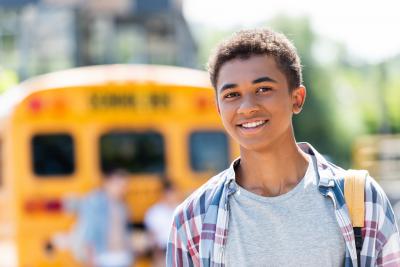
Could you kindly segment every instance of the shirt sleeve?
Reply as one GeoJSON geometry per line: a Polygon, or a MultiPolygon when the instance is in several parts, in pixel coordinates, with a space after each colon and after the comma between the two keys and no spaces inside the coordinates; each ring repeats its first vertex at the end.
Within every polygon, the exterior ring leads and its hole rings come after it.
{"type": "Polygon", "coordinates": [[[382,224],[377,234],[377,242],[382,241],[383,243],[382,248],[378,251],[377,262],[378,266],[387,267],[391,267],[400,266],[400,238],[398,229],[394,213],[390,204],[386,198],[386,213],[385,220],[382,224]]]}
{"type": "Polygon", "coordinates": [[[370,203],[371,205],[375,205],[375,212],[371,215],[376,215],[377,218],[370,219],[370,221],[377,221],[377,230],[375,234],[375,248],[377,249],[376,266],[389,267],[400,266],[400,238],[396,218],[390,203],[383,189],[371,178],[372,197],[370,203]]]}
{"type": "Polygon", "coordinates": [[[189,251],[187,247],[187,238],[184,229],[185,225],[180,222],[179,214],[174,217],[173,224],[170,231],[170,235],[167,247],[166,258],[166,267],[188,267],[195,266],[193,262],[192,256],[189,251]]]}
{"type": "Polygon", "coordinates": [[[378,255],[377,262],[378,266],[387,267],[391,267],[400,266],[400,254],[399,237],[399,233],[397,232],[398,233],[393,233],[389,238],[383,247],[378,255]]]}

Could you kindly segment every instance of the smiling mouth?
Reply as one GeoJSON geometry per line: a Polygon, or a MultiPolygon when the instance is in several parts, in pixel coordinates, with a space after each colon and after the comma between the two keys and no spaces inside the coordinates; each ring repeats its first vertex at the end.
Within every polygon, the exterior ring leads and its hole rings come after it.
{"type": "Polygon", "coordinates": [[[269,121],[267,120],[260,120],[256,121],[247,123],[239,124],[238,126],[245,129],[253,129],[258,128],[264,125],[269,121]]]}

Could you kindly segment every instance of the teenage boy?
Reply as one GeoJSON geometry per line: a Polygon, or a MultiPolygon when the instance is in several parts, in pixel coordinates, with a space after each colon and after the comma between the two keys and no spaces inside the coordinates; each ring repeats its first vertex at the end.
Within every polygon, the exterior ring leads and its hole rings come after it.
{"type": "MultiPolygon", "coordinates": [[[[292,116],[300,113],[306,97],[306,89],[303,85],[300,61],[294,46],[284,35],[265,29],[239,31],[217,47],[215,55],[209,60],[209,74],[216,93],[218,111],[226,131],[240,145],[240,157],[233,162],[229,168],[212,178],[177,208],[167,250],[167,266],[330,266],[357,266],[357,256],[354,233],[343,193],[345,171],[329,162],[308,143],[296,143],[293,131],[292,116]]],[[[364,240],[361,255],[361,266],[400,266],[400,246],[399,235],[392,209],[383,191],[371,177],[367,177],[365,184],[365,226],[362,230],[364,240]]]]}

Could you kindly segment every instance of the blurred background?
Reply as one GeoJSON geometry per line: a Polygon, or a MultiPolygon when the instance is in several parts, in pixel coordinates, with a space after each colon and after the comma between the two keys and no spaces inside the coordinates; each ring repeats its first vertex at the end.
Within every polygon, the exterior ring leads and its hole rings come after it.
{"type": "MultiPolygon", "coordinates": [[[[399,5],[396,1],[384,0],[377,2],[355,0],[351,1],[339,0],[335,2],[274,0],[266,1],[208,0],[46,0],[0,0],[0,95],[9,96],[19,82],[48,73],[83,66],[118,64],[156,64],[204,70],[209,55],[216,44],[237,30],[254,27],[268,27],[286,34],[295,44],[302,60],[304,83],[308,90],[307,100],[302,113],[293,120],[297,140],[309,142],[332,161],[345,168],[367,168],[385,189],[396,211],[400,211],[400,102],[400,39],[398,32],[400,21],[398,14],[399,5]]],[[[146,204],[143,213],[161,197],[159,184],[152,202],[146,204]]],[[[78,190],[82,194],[98,184],[89,183],[78,190]]],[[[0,163],[13,152],[10,148],[1,153],[0,163]]],[[[181,187],[187,191],[201,182],[188,185],[183,182],[181,187]]],[[[236,150],[232,148],[226,158],[233,158],[236,150]]],[[[229,159],[214,169],[214,173],[226,165],[229,159]]],[[[132,223],[140,228],[142,218],[132,223]]],[[[4,97],[0,105],[6,106],[8,98],[4,97]]],[[[43,266],[32,260],[31,265],[23,266],[43,266]]],[[[177,79],[187,79],[192,76],[181,76],[177,79]]],[[[53,264],[48,260],[48,266],[63,266],[53,264]]],[[[206,135],[208,139],[216,135],[206,135]]]]}
{"type": "Polygon", "coordinates": [[[290,1],[271,1],[263,5],[256,1],[213,1],[131,0],[108,1],[104,0],[45,0],[39,1],[17,0],[3,1],[1,3],[0,30],[0,47],[1,69],[0,91],[4,91],[13,84],[39,74],[85,65],[121,63],[141,63],[173,65],[204,69],[211,50],[217,42],[238,29],[260,26],[267,26],[287,34],[299,50],[304,68],[304,80],[309,92],[304,112],[296,120],[296,132],[298,140],[309,141],[324,153],[329,153],[333,160],[347,167],[351,166],[351,145],[359,134],[393,134],[400,131],[400,79],[397,72],[400,64],[400,42],[396,28],[400,20],[396,14],[397,4],[390,1],[384,1],[380,4],[364,3],[357,1],[340,1],[328,5],[311,1],[297,3],[290,1]],[[305,123],[308,127],[297,127],[305,123]]]}

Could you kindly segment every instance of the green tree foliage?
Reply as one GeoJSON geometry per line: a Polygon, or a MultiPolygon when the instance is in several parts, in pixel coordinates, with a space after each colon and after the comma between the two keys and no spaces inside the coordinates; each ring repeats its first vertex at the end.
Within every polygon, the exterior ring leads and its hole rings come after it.
{"type": "Polygon", "coordinates": [[[4,91],[17,84],[18,83],[18,79],[17,75],[15,71],[3,69],[0,66],[0,94],[4,92],[4,91]]]}
{"type": "Polygon", "coordinates": [[[198,67],[201,69],[206,69],[206,65],[208,61],[209,56],[212,54],[215,47],[218,43],[232,34],[234,30],[226,30],[210,29],[206,27],[195,26],[191,28],[195,31],[194,32],[195,38],[199,44],[198,61],[198,67]]]}

